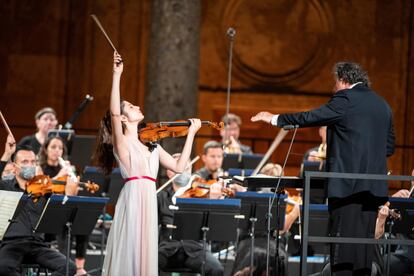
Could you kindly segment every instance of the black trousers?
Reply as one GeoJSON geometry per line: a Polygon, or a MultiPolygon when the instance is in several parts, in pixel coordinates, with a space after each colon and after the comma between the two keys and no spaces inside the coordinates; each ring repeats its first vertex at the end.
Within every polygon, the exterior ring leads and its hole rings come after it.
{"type": "MultiPolygon", "coordinates": [[[[186,253],[183,247],[181,247],[171,256],[167,256],[161,249],[159,252],[159,268],[163,270],[171,269],[176,268],[188,268],[196,272],[201,272],[201,270],[203,259],[203,251],[198,251],[198,253],[195,253],[190,256],[186,253]]],[[[223,266],[221,264],[218,259],[213,256],[210,252],[206,252],[206,258],[205,269],[206,275],[215,276],[222,276],[224,272],[223,266]]]]}
{"type": "MultiPolygon", "coordinates": [[[[383,203],[386,198],[379,198],[372,195],[368,192],[363,192],[344,198],[329,198],[329,205],[330,219],[329,224],[330,236],[335,237],[374,238],[376,219],[379,205],[383,203]]],[[[338,276],[353,275],[371,275],[372,263],[375,257],[375,245],[363,244],[331,244],[330,257],[332,275],[338,276]]]]}
{"type": "MultiPolygon", "coordinates": [[[[29,238],[25,239],[19,239],[4,241],[0,244],[0,276],[21,276],[20,267],[22,262],[29,260],[31,263],[38,264],[55,272],[52,275],[56,276],[65,275],[66,269],[66,257],[60,253],[50,248],[43,242],[29,238]]],[[[69,275],[73,275],[76,274],[76,266],[71,260],[69,263],[69,275]]]]}
{"type": "MultiPolygon", "coordinates": [[[[72,241],[75,237],[76,244],[75,248],[76,254],[76,258],[80,259],[84,259],[86,257],[86,253],[89,239],[89,235],[74,235],[73,237],[72,235],[72,241]]],[[[65,255],[66,255],[67,249],[67,231],[66,231],[59,235],[56,235],[56,239],[58,243],[58,248],[61,253],[65,255]]]]}

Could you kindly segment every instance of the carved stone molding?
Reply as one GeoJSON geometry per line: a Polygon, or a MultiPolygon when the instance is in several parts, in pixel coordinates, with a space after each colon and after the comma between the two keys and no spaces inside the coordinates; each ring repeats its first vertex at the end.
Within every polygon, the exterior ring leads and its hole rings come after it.
{"type": "MultiPolygon", "coordinates": [[[[227,30],[230,26],[236,29],[237,34],[235,39],[233,64],[234,68],[233,75],[249,85],[262,86],[266,85],[289,86],[297,86],[316,76],[322,66],[329,58],[332,52],[331,41],[332,37],[333,23],[329,9],[322,1],[316,0],[305,1],[299,0],[282,0],[278,1],[270,0],[257,1],[239,0],[229,0],[224,8],[221,17],[221,30],[227,30]]],[[[217,46],[222,59],[227,61],[228,55],[228,49],[227,40],[217,39],[217,46]]]]}

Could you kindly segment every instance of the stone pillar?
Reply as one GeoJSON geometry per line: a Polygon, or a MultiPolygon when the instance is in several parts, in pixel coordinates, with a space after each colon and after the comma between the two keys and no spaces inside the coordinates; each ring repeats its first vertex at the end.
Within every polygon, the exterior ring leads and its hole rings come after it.
{"type": "MultiPolygon", "coordinates": [[[[172,120],[185,119],[196,116],[197,110],[198,79],[199,69],[199,52],[201,5],[201,0],[153,0],[151,16],[151,28],[148,58],[145,103],[145,122],[157,122],[161,120],[172,120]]],[[[170,153],[180,152],[185,138],[167,138],[160,143],[170,153]]]]}

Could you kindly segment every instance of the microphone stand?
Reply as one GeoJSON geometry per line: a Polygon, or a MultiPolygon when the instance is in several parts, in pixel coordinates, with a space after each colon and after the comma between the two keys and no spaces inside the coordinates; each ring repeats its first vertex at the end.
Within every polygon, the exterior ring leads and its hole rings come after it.
{"type": "Polygon", "coordinates": [[[272,199],[269,198],[269,206],[267,215],[266,220],[267,218],[267,238],[266,261],[266,275],[269,275],[269,270],[270,264],[269,266],[270,252],[270,237],[271,227],[270,223],[272,218],[271,209],[277,196],[276,205],[276,240],[275,259],[275,263],[276,275],[280,275],[279,270],[280,270],[279,265],[279,233],[279,214],[280,194],[283,194],[279,190],[282,175],[286,165],[297,131],[300,125],[287,125],[282,128],[285,130],[289,130],[294,129],[294,133],[290,142],[289,148],[284,161],[282,168],[272,199]]]}

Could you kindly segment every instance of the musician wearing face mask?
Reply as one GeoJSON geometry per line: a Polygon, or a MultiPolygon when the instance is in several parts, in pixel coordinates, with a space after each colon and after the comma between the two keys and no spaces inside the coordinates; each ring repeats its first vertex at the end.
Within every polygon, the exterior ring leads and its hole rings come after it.
{"type": "MultiPolygon", "coordinates": [[[[51,275],[65,275],[66,265],[66,257],[62,254],[48,247],[43,238],[43,234],[34,232],[37,223],[46,204],[46,197],[40,197],[36,202],[30,199],[25,204],[10,224],[0,245],[0,276],[6,276],[20,275],[20,266],[23,261],[38,264],[55,272],[51,275]]],[[[22,192],[26,192],[26,188],[28,181],[34,177],[36,173],[36,156],[34,150],[27,146],[17,147],[13,159],[13,164],[16,176],[12,180],[0,181],[0,190],[22,192]]],[[[66,185],[65,190],[67,195],[74,195],[77,190],[77,183],[70,182],[66,185]]],[[[73,276],[76,272],[76,267],[74,263],[70,261],[69,272],[73,276]]]]}
{"type": "MultiPolygon", "coordinates": [[[[190,240],[182,240],[180,241],[171,239],[172,232],[171,229],[167,228],[167,225],[173,225],[173,213],[169,208],[169,206],[174,204],[172,200],[176,191],[185,186],[191,181],[191,167],[174,179],[171,186],[169,186],[162,191],[158,193],[157,197],[158,207],[158,220],[160,228],[159,235],[159,253],[158,257],[159,261],[159,268],[162,270],[176,268],[188,268],[195,272],[200,272],[201,270],[203,258],[203,247],[201,242],[190,240]]],[[[223,268],[219,261],[209,252],[206,253],[206,275],[223,275],[223,268]]],[[[176,175],[172,170],[167,170],[167,175],[170,179],[176,175]]],[[[176,159],[178,159],[180,154],[176,154],[172,156],[176,159]]]]}
{"type": "Polygon", "coordinates": [[[35,134],[23,137],[18,143],[18,146],[25,145],[31,146],[37,155],[41,147],[46,140],[49,131],[56,128],[58,121],[56,117],[56,113],[54,109],[50,107],[45,107],[38,111],[35,116],[35,119],[37,130],[35,134]]]}

